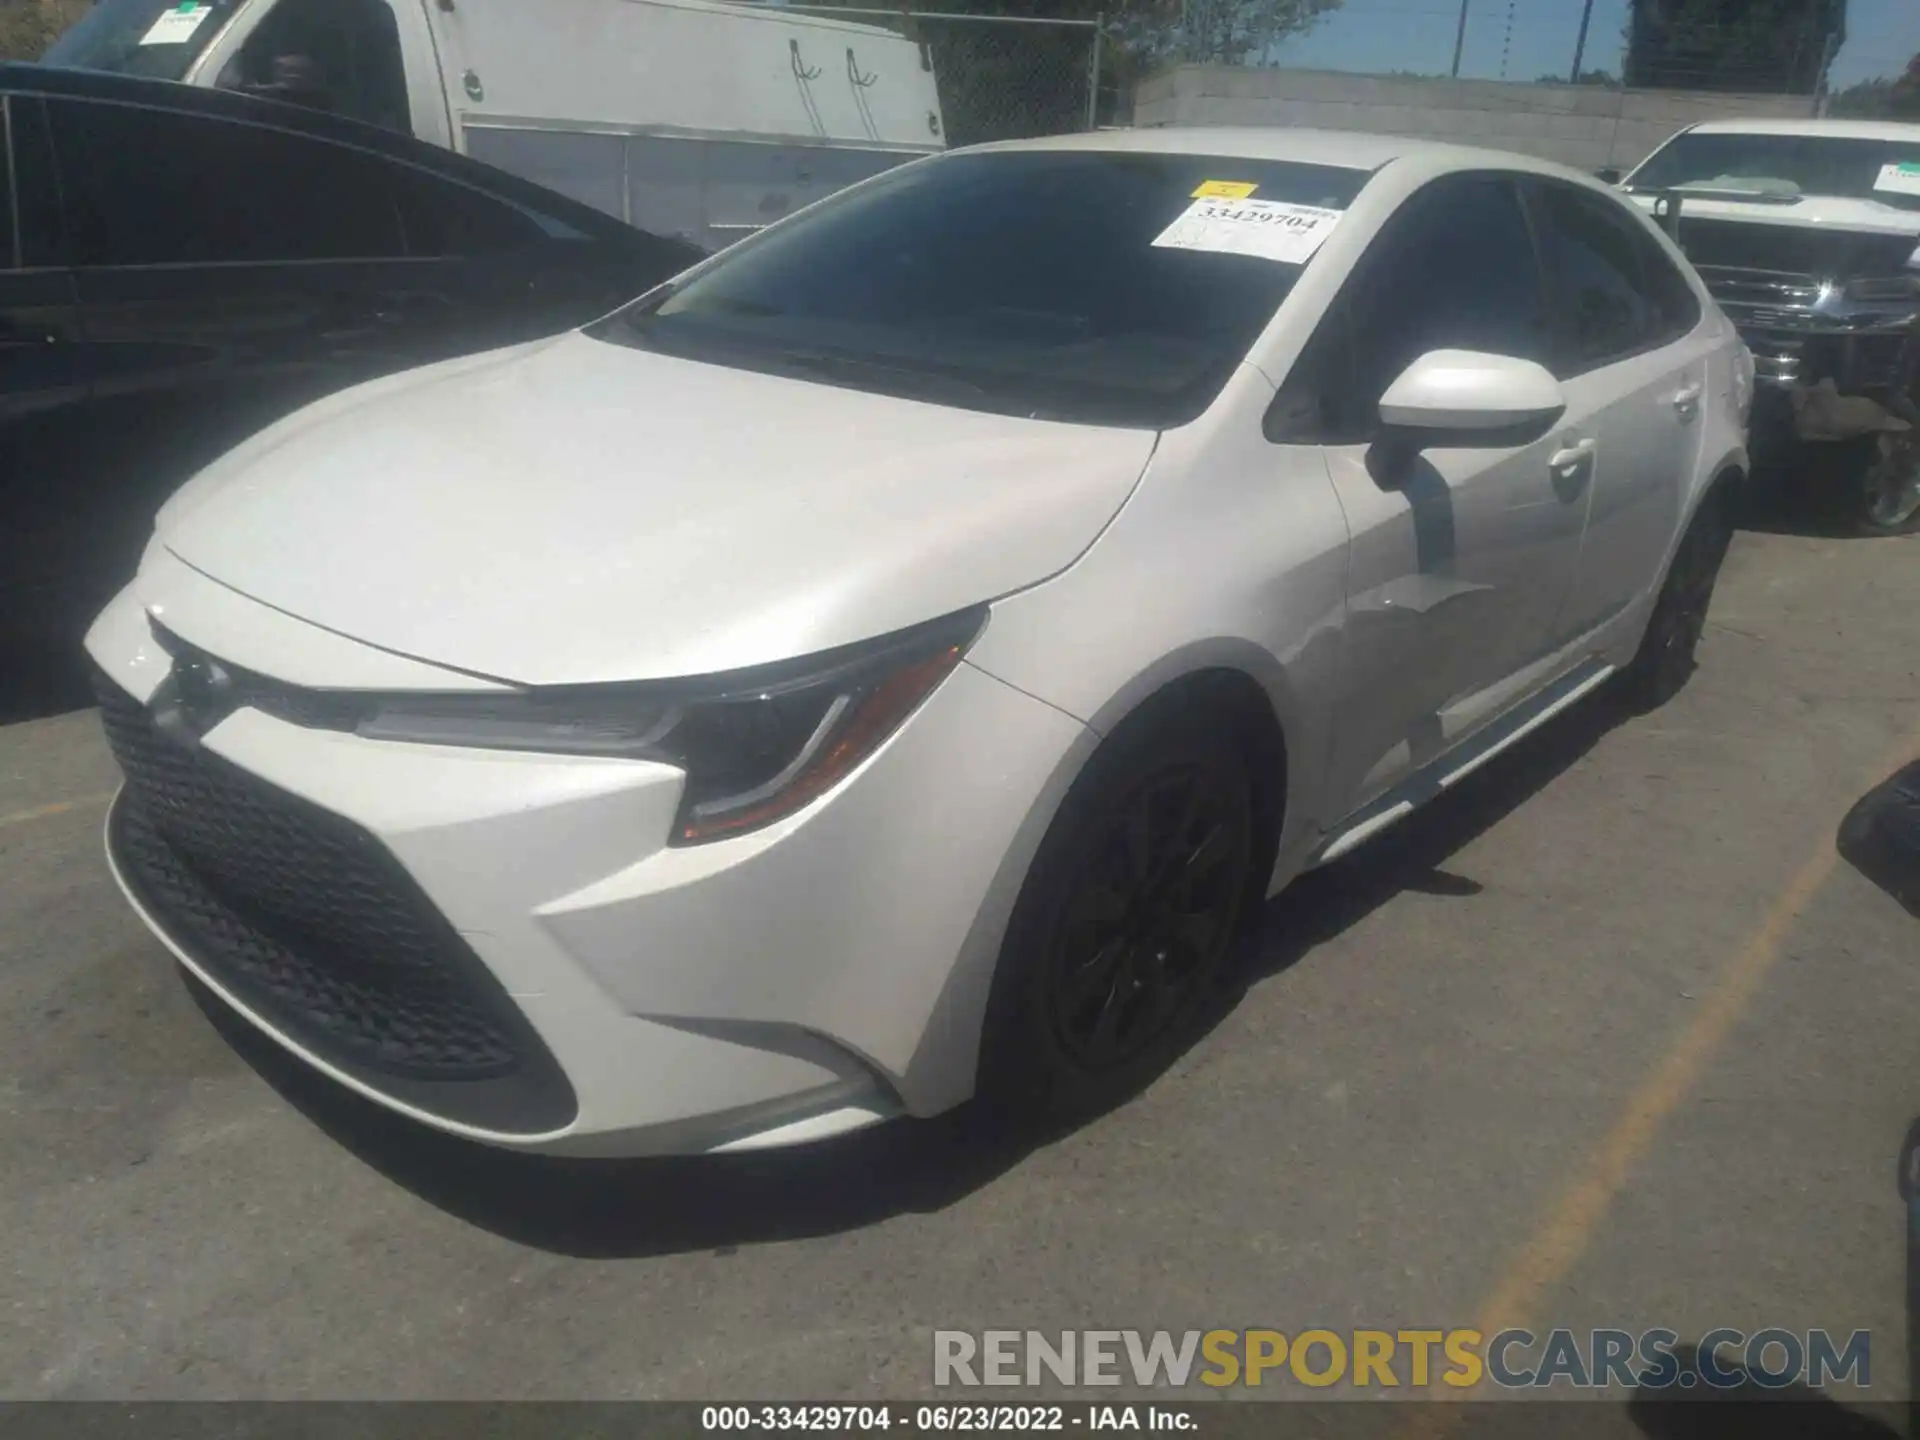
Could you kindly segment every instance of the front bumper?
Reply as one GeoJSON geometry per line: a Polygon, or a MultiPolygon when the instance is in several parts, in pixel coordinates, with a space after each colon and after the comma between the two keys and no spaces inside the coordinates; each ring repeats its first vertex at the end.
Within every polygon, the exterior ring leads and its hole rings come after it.
{"type": "MultiPolygon", "coordinates": [[[[1079,722],[963,664],[857,773],[806,811],[756,834],[684,850],[666,845],[680,792],[680,772],[648,762],[490,752],[370,741],[240,708],[204,734],[188,780],[154,778],[180,757],[139,758],[139,736],[114,735],[131,777],[109,820],[109,862],[134,908],[184,965],[230,1006],[309,1064],[388,1107],[455,1134],[513,1148],[583,1154],[687,1152],[805,1142],[899,1113],[934,1114],[971,1094],[982,1010],[1005,919],[1045,822],[1092,741],[1079,722]],[[404,985],[383,964],[410,965],[404,985]],[[189,843],[168,849],[156,829],[189,843]]],[[[389,662],[207,583],[160,552],[93,626],[87,647],[109,682],[109,730],[135,727],[171,663],[151,637],[149,609],[194,645],[252,668],[313,685],[323,652],[373,667],[389,662]]]]}

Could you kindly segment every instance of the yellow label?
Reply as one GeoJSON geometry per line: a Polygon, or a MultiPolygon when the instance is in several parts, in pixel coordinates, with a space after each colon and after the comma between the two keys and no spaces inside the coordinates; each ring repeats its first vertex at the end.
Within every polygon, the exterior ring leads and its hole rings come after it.
{"type": "Polygon", "coordinates": [[[1214,198],[1245,199],[1253,195],[1257,188],[1257,184],[1245,182],[1212,180],[1202,182],[1192,193],[1191,198],[1214,198]]]}

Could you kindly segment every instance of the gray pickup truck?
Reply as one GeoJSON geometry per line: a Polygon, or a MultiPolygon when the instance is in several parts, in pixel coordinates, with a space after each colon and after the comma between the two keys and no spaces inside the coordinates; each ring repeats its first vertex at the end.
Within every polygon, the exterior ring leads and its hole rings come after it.
{"type": "Polygon", "coordinates": [[[1878,534],[1901,533],[1920,523],[1920,204],[1920,124],[1863,121],[1757,120],[1702,123],[1675,135],[1618,183],[1667,226],[1744,338],[1755,359],[1756,390],[1751,443],[1756,468],[1832,490],[1861,530],[1878,534]]]}

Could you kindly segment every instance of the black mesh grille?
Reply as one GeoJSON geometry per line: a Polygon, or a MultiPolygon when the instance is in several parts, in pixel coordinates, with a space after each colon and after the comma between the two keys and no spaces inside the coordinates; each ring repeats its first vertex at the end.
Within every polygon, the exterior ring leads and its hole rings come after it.
{"type": "Polygon", "coordinates": [[[170,936],[238,999],[307,1048],[388,1093],[473,1123],[549,1129],[572,1115],[573,1097],[547,1051],[485,967],[380,842],[347,820],[272,787],[200,747],[163,733],[145,710],[105,677],[96,677],[104,729],[128,782],[116,809],[110,838],[123,875],[170,936]]]}

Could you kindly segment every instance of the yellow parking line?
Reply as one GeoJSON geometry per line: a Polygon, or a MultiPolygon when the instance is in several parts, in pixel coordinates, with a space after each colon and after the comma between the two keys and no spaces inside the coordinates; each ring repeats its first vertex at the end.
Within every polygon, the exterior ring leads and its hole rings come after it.
{"type": "MultiPolygon", "coordinates": [[[[1585,1254],[1602,1220],[1653,1143],[1662,1124],[1686,1098],[1773,968],[1790,930],[1839,863],[1834,836],[1838,818],[1784,888],[1756,928],[1728,960],[1686,1026],[1637,1087],[1601,1141],[1586,1154],[1542,1222],[1516,1254],[1476,1311],[1476,1328],[1488,1338],[1502,1329],[1525,1326],[1549,1290],[1562,1281],[1585,1254]]],[[[1914,735],[1889,755],[1860,790],[1861,794],[1920,755],[1920,735],[1914,735]]],[[[1444,1435],[1451,1426],[1426,1414],[1407,1433],[1428,1437],[1444,1435]]],[[[1434,1386],[1432,1394],[1457,1401],[1479,1392],[1434,1386]]]]}
{"type": "Polygon", "coordinates": [[[48,818],[81,808],[107,804],[113,797],[112,793],[108,792],[50,804],[24,811],[0,815],[0,830],[40,819],[48,818]]]}

